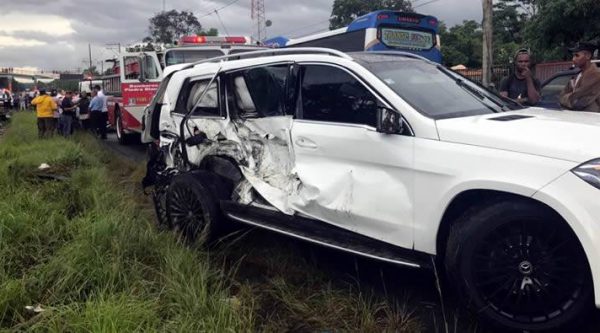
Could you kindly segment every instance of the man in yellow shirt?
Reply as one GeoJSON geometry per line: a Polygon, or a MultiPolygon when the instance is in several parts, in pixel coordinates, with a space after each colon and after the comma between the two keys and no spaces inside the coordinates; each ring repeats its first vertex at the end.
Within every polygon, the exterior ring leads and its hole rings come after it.
{"type": "Polygon", "coordinates": [[[57,109],[57,105],[51,97],[47,95],[45,89],[40,89],[39,95],[32,100],[31,104],[36,106],[37,123],[38,129],[38,134],[39,138],[52,136],[56,128],[55,120],[53,111],[57,109]]]}

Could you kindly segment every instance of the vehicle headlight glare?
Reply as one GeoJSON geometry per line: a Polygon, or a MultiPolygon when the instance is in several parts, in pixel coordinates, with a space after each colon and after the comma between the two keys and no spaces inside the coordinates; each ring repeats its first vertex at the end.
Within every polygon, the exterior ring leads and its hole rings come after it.
{"type": "Polygon", "coordinates": [[[572,170],[573,173],[591,185],[599,189],[600,189],[600,159],[596,159],[585,163],[579,166],[572,170]]]}

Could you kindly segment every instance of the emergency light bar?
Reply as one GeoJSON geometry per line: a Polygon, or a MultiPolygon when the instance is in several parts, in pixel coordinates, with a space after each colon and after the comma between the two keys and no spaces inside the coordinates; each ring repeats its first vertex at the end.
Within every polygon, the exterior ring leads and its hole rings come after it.
{"type": "Polygon", "coordinates": [[[247,37],[239,36],[231,37],[209,36],[182,36],[179,41],[179,45],[202,44],[250,44],[250,39],[247,37]]]}

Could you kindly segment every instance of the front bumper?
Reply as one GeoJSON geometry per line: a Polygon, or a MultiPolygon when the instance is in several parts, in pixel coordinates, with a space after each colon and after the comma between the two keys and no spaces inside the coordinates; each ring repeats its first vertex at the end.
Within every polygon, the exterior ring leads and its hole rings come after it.
{"type": "Polygon", "coordinates": [[[568,172],[534,194],[533,198],[546,204],[551,207],[561,215],[569,224],[583,246],[592,274],[596,307],[600,308],[600,190],[587,183],[572,173],[568,172]]]}

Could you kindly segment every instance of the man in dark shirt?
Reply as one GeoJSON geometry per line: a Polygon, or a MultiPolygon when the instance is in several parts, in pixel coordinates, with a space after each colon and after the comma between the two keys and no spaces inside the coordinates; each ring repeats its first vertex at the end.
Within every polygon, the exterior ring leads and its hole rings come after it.
{"type": "Polygon", "coordinates": [[[502,96],[510,98],[522,104],[531,105],[536,105],[540,99],[540,82],[533,75],[530,69],[530,55],[528,51],[524,49],[517,51],[514,60],[514,73],[503,79],[500,85],[500,93],[502,96]]]}
{"type": "Polygon", "coordinates": [[[79,109],[79,118],[81,122],[81,125],[83,129],[87,130],[91,128],[90,121],[89,106],[90,102],[89,93],[85,92],[81,92],[80,94],[80,98],[78,103],[79,109]]]}
{"type": "Polygon", "coordinates": [[[63,136],[67,137],[72,134],[72,127],[73,121],[75,117],[75,111],[76,107],[72,101],[72,92],[68,91],[65,96],[62,100],[61,104],[62,112],[61,117],[61,121],[63,125],[61,129],[63,136]]]}

